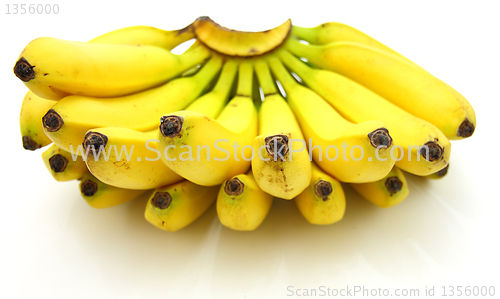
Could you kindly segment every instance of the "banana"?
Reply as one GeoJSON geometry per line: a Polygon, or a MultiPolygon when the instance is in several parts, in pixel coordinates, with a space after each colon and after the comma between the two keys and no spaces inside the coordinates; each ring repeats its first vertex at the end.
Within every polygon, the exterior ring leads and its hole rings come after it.
{"type": "Polygon", "coordinates": [[[369,120],[355,124],[344,119],[335,109],[316,93],[310,89],[301,85],[290,75],[277,57],[272,57],[268,59],[273,72],[285,90],[288,103],[293,110],[298,119],[302,129],[309,142],[309,153],[317,164],[327,173],[344,182],[367,182],[381,179],[391,170],[394,164],[394,160],[390,159],[390,152],[392,148],[392,138],[383,122],[376,120],[369,120]],[[351,147],[350,155],[345,146],[351,147]]]}
{"type": "Polygon", "coordinates": [[[430,123],[407,112],[359,84],[339,74],[326,70],[313,69],[307,66],[287,51],[281,51],[280,57],[288,67],[294,71],[305,83],[327,101],[342,115],[351,122],[358,123],[374,120],[379,120],[385,123],[394,140],[395,146],[390,150],[395,152],[392,156],[396,161],[396,166],[415,175],[424,176],[443,169],[447,164],[450,158],[451,144],[449,140],[440,130],[430,123]]]}
{"type": "Polygon", "coordinates": [[[439,171],[436,172],[432,174],[426,176],[427,178],[432,179],[440,179],[446,176],[448,172],[449,166],[449,162],[448,165],[444,168],[439,171]]]}
{"type": "Polygon", "coordinates": [[[146,45],[155,46],[170,50],[171,50],[182,43],[194,38],[194,34],[192,25],[189,25],[182,29],[169,31],[149,26],[134,26],[122,28],[103,34],[89,41],[89,43],[120,44],[127,44],[139,46],[146,45]]]}
{"type": "Polygon", "coordinates": [[[135,199],[148,191],[149,190],[132,190],[111,186],[101,182],[89,172],[81,180],[79,186],[81,195],[87,203],[89,205],[94,208],[107,208],[125,203],[135,199]]]}
{"type": "Polygon", "coordinates": [[[47,37],[42,37],[34,40],[27,45],[20,55],[14,67],[14,73],[25,85],[37,95],[48,99],[57,100],[69,95],[81,95],[95,97],[118,97],[138,92],[161,85],[210,57],[211,52],[203,46],[199,46],[181,55],[174,55],[165,49],[153,46],[140,46],[76,42],[47,37]]]}
{"type": "Polygon", "coordinates": [[[408,196],[409,192],[408,184],[402,171],[395,166],[388,175],[381,180],[373,182],[360,184],[349,184],[353,189],[363,197],[374,204],[382,208],[387,208],[398,204],[408,196]]]}
{"type": "Polygon", "coordinates": [[[302,192],[309,184],[311,173],[311,164],[305,141],[301,129],[293,112],[283,97],[279,94],[272,77],[267,63],[258,59],[255,63],[255,68],[259,82],[265,96],[258,113],[259,123],[259,135],[253,140],[253,148],[259,153],[252,160],[251,166],[256,183],[262,190],[276,197],[290,200],[302,192]]]}
{"type": "Polygon", "coordinates": [[[95,128],[112,126],[123,127],[145,132],[157,128],[159,119],[163,114],[179,110],[184,108],[202,94],[219,71],[222,65],[222,57],[215,56],[201,68],[199,72],[190,77],[184,77],[173,80],[159,87],[131,95],[117,98],[97,98],[73,95],[60,100],[47,113],[43,118],[44,131],[55,144],[67,151],[75,151],[77,146],[81,144],[87,131],[95,128]]]}
{"type": "Polygon", "coordinates": [[[228,100],[237,74],[238,64],[235,60],[227,60],[224,64],[220,75],[214,87],[209,92],[198,98],[186,107],[186,110],[197,112],[203,114],[212,118],[216,118],[220,113],[228,100]]]}
{"type": "Polygon", "coordinates": [[[408,112],[435,125],[440,130],[450,139],[460,139],[469,137],[473,134],[476,124],[476,118],[473,108],[463,96],[446,84],[421,68],[398,57],[364,45],[352,42],[337,42],[322,46],[304,45],[292,37],[287,44],[287,48],[294,54],[307,59],[312,63],[324,69],[333,71],[349,78],[363,85],[408,112]]]}
{"type": "Polygon", "coordinates": [[[211,49],[228,56],[244,57],[248,57],[261,55],[271,51],[279,47],[288,37],[292,27],[291,20],[289,19],[279,26],[275,28],[261,32],[246,32],[228,29],[219,25],[209,18],[210,17],[199,17],[193,24],[193,29],[197,39],[199,41],[211,49]]]}
{"type": "Polygon", "coordinates": [[[23,148],[27,150],[35,150],[50,144],[52,142],[48,136],[44,133],[41,119],[43,115],[57,102],[39,97],[29,90],[24,98],[21,106],[20,121],[20,132],[21,130],[23,148]]]}
{"type": "Polygon", "coordinates": [[[217,198],[217,193],[220,186],[211,186],[209,187],[197,185],[189,181],[185,180],[178,183],[156,189],[150,197],[145,210],[145,217],[148,222],[161,229],[168,231],[176,231],[185,227],[193,222],[197,219],[214,203],[217,198]]]}
{"type": "Polygon", "coordinates": [[[71,153],[64,151],[54,144],[42,153],[42,158],[47,169],[55,180],[61,182],[80,179],[89,172],[88,171],[87,167],[81,157],[77,156],[72,156],[71,153]]]}
{"type": "Polygon", "coordinates": [[[252,231],[261,225],[270,211],[274,197],[261,189],[256,182],[251,171],[246,174],[237,175],[226,181],[221,185],[218,195],[216,204],[218,217],[221,223],[225,226],[234,230],[243,231],[252,231]]]}
{"type": "Polygon", "coordinates": [[[345,24],[337,22],[327,22],[314,27],[309,28],[297,26],[292,26],[292,35],[301,40],[307,41],[309,44],[318,45],[323,45],[335,42],[349,41],[361,44],[384,51],[393,55],[406,59],[408,59],[397,52],[381,43],[370,36],[364,33],[359,30],[345,24]]]}
{"type": "Polygon", "coordinates": [[[163,186],[172,184],[181,181],[183,178],[174,172],[160,160],[161,153],[157,150],[157,131],[141,132],[123,127],[104,127],[94,129],[86,133],[83,145],[86,155],[85,163],[92,174],[98,179],[104,183],[117,187],[138,190],[154,189],[163,186]],[[98,150],[102,145],[102,151],[98,150]]]}
{"type": "Polygon", "coordinates": [[[257,134],[257,112],[252,99],[252,90],[253,68],[249,62],[244,61],[239,64],[239,73],[237,95],[231,99],[216,120],[202,114],[191,111],[180,111],[162,116],[158,134],[159,148],[163,162],[181,176],[199,185],[208,186],[219,185],[227,179],[238,174],[245,173],[249,169],[252,156],[255,152],[251,146],[253,140],[257,134]]]}
{"type": "Polygon", "coordinates": [[[299,210],[306,220],[312,224],[321,225],[328,225],[340,221],[344,215],[346,206],[345,195],[340,182],[320,169],[314,162],[312,165],[312,175],[308,187],[294,199],[295,202],[299,210]]]}

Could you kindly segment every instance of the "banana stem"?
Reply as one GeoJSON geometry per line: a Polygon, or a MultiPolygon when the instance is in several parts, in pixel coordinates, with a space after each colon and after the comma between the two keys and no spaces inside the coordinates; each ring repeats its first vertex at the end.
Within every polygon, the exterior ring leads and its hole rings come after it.
{"type": "Polygon", "coordinates": [[[212,81],[212,79],[216,76],[220,69],[222,65],[222,58],[219,56],[214,56],[203,66],[202,66],[201,70],[197,72],[194,76],[198,79],[203,80],[207,80],[208,78],[208,82],[212,81]]]}
{"type": "Polygon", "coordinates": [[[293,26],[291,34],[301,40],[304,40],[310,43],[315,44],[317,43],[317,36],[316,32],[313,28],[309,28],[297,26],[293,26]]]}
{"type": "Polygon", "coordinates": [[[271,74],[268,63],[265,61],[260,60],[255,63],[255,69],[259,83],[261,87],[263,90],[264,96],[278,93],[278,88],[277,90],[276,84],[271,74]]]}
{"type": "Polygon", "coordinates": [[[219,92],[223,93],[227,98],[230,93],[237,74],[238,66],[237,62],[233,60],[229,60],[225,62],[221,72],[221,74],[216,84],[213,89],[214,92],[219,92]]]}
{"type": "Polygon", "coordinates": [[[285,90],[291,88],[298,83],[288,71],[285,67],[280,59],[276,58],[277,57],[273,57],[269,59],[269,63],[274,74],[282,85],[285,90]]]}
{"type": "Polygon", "coordinates": [[[205,46],[202,46],[197,40],[187,51],[180,55],[178,55],[180,65],[193,65],[193,62],[199,64],[210,58],[212,54],[205,46]]]}
{"type": "Polygon", "coordinates": [[[301,57],[314,57],[319,56],[321,50],[320,46],[308,45],[301,43],[298,39],[294,38],[290,38],[287,42],[286,45],[286,49],[287,49],[295,55],[301,57]]]}
{"type": "Polygon", "coordinates": [[[252,93],[253,87],[253,67],[251,63],[245,61],[240,64],[239,68],[239,72],[237,92],[237,96],[243,96],[252,97],[253,91],[252,93]]]}

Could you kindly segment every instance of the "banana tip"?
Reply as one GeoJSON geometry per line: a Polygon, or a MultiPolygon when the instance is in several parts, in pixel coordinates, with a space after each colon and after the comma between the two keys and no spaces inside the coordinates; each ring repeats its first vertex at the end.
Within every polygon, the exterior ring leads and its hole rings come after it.
{"type": "Polygon", "coordinates": [[[80,187],[82,195],[89,197],[95,195],[96,192],[97,194],[98,188],[98,184],[91,180],[87,180],[82,182],[80,187]]]}
{"type": "Polygon", "coordinates": [[[386,180],[385,185],[386,189],[387,189],[391,196],[395,194],[401,190],[403,185],[402,181],[397,177],[393,176],[395,177],[390,177],[386,180]]]}
{"type": "Polygon", "coordinates": [[[178,135],[182,129],[183,123],[183,118],[179,116],[175,116],[173,115],[171,116],[163,116],[161,119],[161,123],[159,128],[161,133],[164,137],[168,137],[172,138],[178,135]]]}
{"type": "Polygon", "coordinates": [[[31,151],[38,149],[42,147],[29,136],[23,136],[22,138],[23,148],[27,150],[33,150],[31,151]]]}
{"type": "Polygon", "coordinates": [[[314,188],[315,194],[319,197],[323,199],[323,201],[326,201],[332,192],[333,190],[331,183],[327,181],[324,180],[320,180],[315,184],[314,188]]]}
{"type": "Polygon", "coordinates": [[[239,195],[243,192],[244,188],[244,183],[242,182],[238,178],[234,178],[227,181],[226,182],[224,190],[226,194],[231,195],[235,195],[235,196],[239,195]]]}
{"type": "Polygon", "coordinates": [[[55,132],[57,131],[63,126],[64,122],[62,118],[55,110],[51,109],[43,116],[42,121],[44,128],[49,132],[55,132]]]}
{"type": "Polygon", "coordinates": [[[457,132],[457,136],[464,138],[468,138],[468,137],[472,136],[475,130],[475,126],[467,119],[465,119],[461,124],[458,129],[457,132]]]}
{"type": "Polygon", "coordinates": [[[35,77],[35,73],[33,69],[36,66],[32,66],[24,57],[21,57],[16,63],[14,67],[14,72],[17,77],[24,82],[25,82],[29,81],[35,77]]]}
{"type": "Polygon", "coordinates": [[[167,192],[156,192],[154,195],[154,196],[151,201],[152,205],[160,209],[167,209],[170,205],[172,201],[172,199],[171,195],[167,192]]]}
{"type": "Polygon", "coordinates": [[[49,158],[49,164],[51,168],[55,173],[59,173],[64,171],[66,168],[68,164],[68,160],[63,156],[59,154],[56,154],[49,158]]]}

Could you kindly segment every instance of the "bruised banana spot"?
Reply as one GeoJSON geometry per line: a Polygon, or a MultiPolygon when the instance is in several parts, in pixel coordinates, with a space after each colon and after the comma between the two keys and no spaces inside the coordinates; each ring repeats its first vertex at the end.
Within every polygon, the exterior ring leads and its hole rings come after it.
{"type": "Polygon", "coordinates": [[[315,184],[314,189],[315,193],[317,196],[322,198],[324,202],[325,201],[328,200],[329,195],[332,193],[333,189],[331,183],[327,181],[323,180],[320,180],[315,184]]]}
{"type": "Polygon", "coordinates": [[[63,126],[64,122],[62,118],[55,110],[51,109],[43,116],[42,121],[44,128],[49,132],[55,132],[57,131],[63,126]]]}
{"type": "Polygon", "coordinates": [[[161,123],[159,128],[161,133],[164,137],[168,137],[172,138],[178,135],[182,129],[183,123],[183,118],[179,116],[164,116],[162,117],[161,118],[161,123]]]}
{"type": "Polygon", "coordinates": [[[239,180],[238,178],[234,178],[227,181],[226,181],[224,190],[226,194],[231,195],[235,195],[235,196],[239,195],[243,192],[244,188],[244,183],[239,180]]]}
{"type": "Polygon", "coordinates": [[[92,196],[96,194],[98,190],[98,184],[91,180],[87,180],[81,183],[81,193],[85,196],[92,196]]]}
{"type": "Polygon", "coordinates": [[[91,150],[94,156],[96,154],[96,150],[98,151],[102,146],[102,148],[106,147],[108,140],[107,136],[101,133],[89,131],[90,132],[87,132],[82,143],[83,148],[86,150],[91,150]]]}
{"type": "Polygon", "coordinates": [[[431,162],[439,161],[442,158],[444,151],[442,147],[434,141],[430,141],[426,143],[425,142],[424,147],[420,148],[420,154],[431,162]],[[428,158],[427,155],[426,146],[428,149],[428,158]]]}
{"type": "Polygon", "coordinates": [[[153,205],[155,207],[164,210],[162,209],[167,209],[170,205],[172,201],[172,199],[171,195],[167,192],[156,192],[151,202],[153,205]]]}
{"type": "Polygon", "coordinates": [[[458,129],[457,132],[457,136],[465,138],[467,138],[473,135],[475,128],[473,124],[467,119],[465,119],[461,124],[458,129]]]}
{"type": "Polygon", "coordinates": [[[392,142],[392,138],[389,134],[388,130],[385,128],[379,128],[368,134],[368,135],[370,142],[370,143],[373,147],[377,148],[381,146],[387,148],[391,146],[392,142]]]}
{"type": "Polygon", "coordinates": [[[23,136],[22,139],[23,144],[23,148],[27,150],[35,150],[39,148],[41,148],[41,146],[34,141],[30,136],[23,136]]]}
{"type": "Polygon", "coordinates": [[[274,161],[277,161],[278,157],[283,161],[286,154],[288,153],[289,149],[289,138],[285,135],[280,135],[269,136],[265,138],[265,142],[266,148],[267,151],[270,156],[274,157],[274,161]]]}
{"type": "Polygon", "coordinates": [[[24,82],[28,82],[29,81],[35,77],[35,73],[33,69],[36,66],[31,66],[31,64],[23,57],[21,57],[16,63],[14,67],[14,72],[17,77],[24,82]]]}
{"type": "Polygon", "coordinates": [[[403,184],[402,182],[399,178],[394,176],[395,177],[390,177],[386,180],[385,185],[386,189],[387,189],[391,196],[398,192],[402,189],[403,184]]]}
{"type": "Polygon", "coordinates": [[[49,158],[49,164],[51,168],[55,173],[59,173],[64,171],[68,164],[68,160],[63,156],[59,154],[56,154],[49,158]]]}

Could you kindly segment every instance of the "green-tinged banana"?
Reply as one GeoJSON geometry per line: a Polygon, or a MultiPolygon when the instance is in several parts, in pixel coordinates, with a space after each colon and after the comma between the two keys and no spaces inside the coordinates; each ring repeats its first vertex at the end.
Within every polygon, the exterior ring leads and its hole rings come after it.
{"type": "Polygon", "coordinates": [[[225,226],[234,230],[243,231],[252,231],[261,225],[270,211],[274,197],[260,189],[255,180],[251,170],[246,174],[237,175],[226,181],[221,185],[217,199],[217,212],[220,222],[225,226]]]}
{"type": "Polygon", "coordinates": [[[145,210],[145,217],[148,222],[161,229],[168,231],[176,231],[185,227],[199,218],[216,200],[219,186],[211,186],[209,187],[197,185],[189,181],[185,180],[178,183],[156,189],[150,197],[145,210]]]}
{"type": "Polygon", "coordinates": [[[194,34],[192,24],[182,29],[176,30],[163,30],[155,27],[147,26],[134,26],[122,28],[103,34],[89,41],[91,43],[120,44],[127,44],[139,46],[146,45],[155,46],[171,50],[182,43],[194,38],[194,34]]]}
{"type": "Polygon", "coordinates": [[[337,42],[320,46],[302,44],[298,40],[291,38],[286,47],[294,54],[307,59],[312,63],[324,69],[333,71],[349,78],[361,84],[410,113],[433,124],[439,129],[450,139],[460,139],[469,137],[473,134],[476,124],[476,118],[473,108],[463,96],[446,84],[421,68],[401,58],[374,48],[352,42],[337,42]]]}
{"type": "Polygon", "coordinates": [[[104,183],[117,187],[138,190],[154,189],[163,186],[172,184],[181,181],[183,178],[174,172],[159,159],[161,154],[158,150],[157,130],[153,130],[148,132],[143,132],[123,127],[104,127],[93,129],[86,133],[83,143],[85,162],[91,173],[98,179],[104,183]]]}
{"type": "Polygon", "coordinates": [[[309,143],[309,153],[317,164],[326,172],[343,182],[366,182],[373,181],[383,178],[393,167],[394,161],[390,156],[393,144],[391,136],[384,123],[377,120],[369,120],[354,124],[343,118],[335,109],[316,93],[310,89],[299,84],[288,72],[278,58],[272,56],[269,60],[273,73],[279,81],[285,90],[288,103],[293,110],[309,143]]]}
{"type": "Polygon", "coordinates": [[[426,176],[427,178],[432,179],[440,179],[446,176],[448,172],[449,168],[449,163],[445,168],[441,169],[441,170],[434,173],[426,176]]]}
{"type": "Polygon", "coordinates": [[[185,178],[197,184],[205,186],[219,185],[227,179],[237,174],[246,173],[249,168],[252,157],[255,153],[251,145],[257,133],[257,112],[252,99],[252,90],[253,68],[249,62],[242,62],[239,67],[239,74],[237,95],[231,99],[216,120],[202,114],[191,111],[180,111],[164,115],[161,120],[158,136],[160,142],[159,147],[162,159],[171,169],[185,178]]]}
{"type": "Polygon", "coordinates": [[[297,26],[292,26],[292,35],[296,36],[298,39],[306,41],[311,44],[316,45],[323,45],[332,43],[345,41],[354,42],[372,47],[400,57],[406,59],[405,57],[366,34],[348,25],[337,22],[327,22],[314,27],[309,28],[297,26]]]}
{"type": "Polygon", "coordinates": [[[84,176],[89,172],[85,163],[80,156],[74,155],[68,152],[61,149],[56,145],[54,144],[42,153],[42,158],[47,169],[55,180],[60,182],[80,179],[84,176]]]}
{"type": "Polygon", "coordinates": [[[212,118],[216,118],[224,108],[229,98],[237,74],[238,64],[235,60],[227,60],[222,68],[221,74],[213,88],[207,93],[193,101],[185,110],[197,112],[203,114],[212,118]]]}
{"type": "Polygon", "coordinates": [[[85,201],[93,208],[107,208],[125,203],[135,199],[148,191],[149,190],[133,190],[115,187],[101,182],[89,172],[81,180],[79,186],[81,194],[85,201]]]}
{"type": "Polygon", "coordinates": [[[203,93],[220,70],[222,63],[222,58],[214,55],[202,68],[199,72],[192,76],[175,79],[159,87],[131,95],[117,98],[98,98],[73,95],[58,101],[43,118],[44,131],[55,144],[67,151],[75,151],[82,142],[87,131],[95,128],[112,126],[123,127],[145,132],[152,130],[158,127],[160,117],[166,113],[183,109],[203,93]]]}
{"type": "Polygon", "coordinates": [[[80,95],[96,97],[117,97],[138,92],[161,85],[209,58],[211,54],[210,50],[201,45],[180,55],[171,54],[168,50],[154,46],[138,46],[115,44],[110,44],[75,42],[47,37],[42,37],[34,40],[27,45],[20,55],[14,67],[14,73],[31,90],[39,96],[49,99],[58,100],[69,95],[80,95]]]}
{"type": "Polygon", "coordinates": [[[253,147],[257,153],[251,164],[254,178],[260,188],[264,191],[276,197],[290,200],[299,194],[308,186],[311,174],[311,164],[305,140],[298,122],[292,110],[284,99],[279,93],[266,61],[258,60],[254,64],[260,85],[265,96],[258,113],[259,123],[259,135],[253,140],[253,147]]]}
{"type": "Polygon", "coordinates": [[[57,102],[39,97],[29,90],[24,98],[21,106],[20,121],[20,129],[22,137],[22,143],[25,150],[35,150],[50,144],[52,142],[48,136],[44,133],[41,119],[45,113],[57,102]]]}
{"type": "Polygon", "coordinates": [[[408,196],[409,192],[408,184],[402,171],[395,166],[388,175],[381,180],[369,183],[355,184],[349,184],[353,189],[363,197],[374,204],[382,208],[387,208],[398,204],[408,196]]]}
{"type": "Polygon", "coordinates": [[[294,200],[299,210],[306,220],[312,224],[321,225],[328,225],[340,221],[344,215],[346,206],[345,195],[341,185],[339,181],[321,170],[317,165],[313,163],[312,168],[312,176],[308,186],[302,193],[297,196],[294,200]]]}
{"type": "Polygon", "coordinates": [[[289,68],[293,71],[312,89],[331,104],[336,110],[348,120],[356,123],[360,123],[372,120],[380,120],[385,124],[394,140],[394,147],[391,151],[398,167],[413,174],[423,176],[433,173],[442,169],[446,166],[450,158],[451,144],[447,137],[434,125],[407,112],[356,82],[337,73],[326,70],[312,69],[288,52],[283,50],[279,56],[289,68]]]}
{"type": "Polygon", "coordinates": [[[197,18],[193,24],[193,29],[197,39],[209,48],[225,55],[237,57],[247,57],[261,55],[271,51],[280,46],[288,37],[292,27],[291,19],[289,19],[279,26],[272,29],[260,32],[246,32],[233,30],[223,27],[216,23],[207,16],[197,18]]]}

